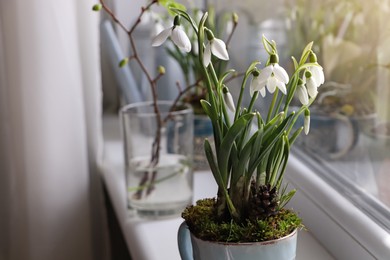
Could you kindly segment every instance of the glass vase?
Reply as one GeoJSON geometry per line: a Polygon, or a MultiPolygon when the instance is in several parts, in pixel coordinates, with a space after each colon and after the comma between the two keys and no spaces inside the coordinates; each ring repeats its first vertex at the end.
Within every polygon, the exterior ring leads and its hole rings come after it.
{"type": "Polygon", "coordinates": [[[175,215],[179,214],[187,205],[192,203],[193,190],[193,113],[190,106],[184,105],[176,106],[175,110],[170,112],[173,103],[166,101],[159,101],[157,105],[160,114],[155,113],[155,108],[152,102],[135,103],[123,107],[120,112],[123,132],[126,173],[126,182],[128,207],[135,210],[140,217],[159,217],[175,215]]]}

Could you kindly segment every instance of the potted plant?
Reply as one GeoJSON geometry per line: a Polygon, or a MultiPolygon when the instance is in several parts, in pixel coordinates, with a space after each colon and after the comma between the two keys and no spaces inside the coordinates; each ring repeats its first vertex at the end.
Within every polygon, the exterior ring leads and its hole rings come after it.
{"type": "MultiPolygon", "coordinates": [[[[193,255],[195,259],[229,259],[237,257],[241,259],[252,259],[262,254],[269,255],[267,259],[292,259],[295,255],[296,230],[302,227],[301,220],[294,211],[285,208],[286,204],[295,194],[295,190],[288,191],[283,179],[291,146],[302,131],[309,132],[310,107],[316,96],[318,86],[324,83],[324,75],[310,44],[305,47],[299,61],[293,58],[294,72],[290,78],[287,73],[278,63],[278,52],[275,43],[263,36],[263,45],[269,56],[263,68],[258,68],[259,62],[255,61],[249,66],[243,78],[238,99],[235,104],[224,79],[235,71],[229,70],[218,78],[211,55],[228,57],[225,44],[214,36],[213,32],[206,26],[207,11],[197,24],[184,10],[172,8],[176,14],[173,26],[169,28],[172,38],[177,27],[183,20],[191,25],[198,40],[199,59],[208,95],[201,102],[202,107],[212,122],[214,137],[213,148],[207,138],[203,143],[210,169],[218,186],[217,197],[200,200],[197,204],[186,208],[181,216],[186,220],[179,232],[179,237],[184,238],[183,232],[188,228],[192,235],[193,255]],[[274,96],[267,115],[262,115],[253,108],[260,95],[266,96],[266,88],[274,96]],[[252,98],[248,107],[242,106],[242,97],[249,81],[251,81],[249,88],[252,98]],[[296,94],[303,105],[295,112],[290,112],[289,105],[296,94]],[[276,248],[268,245],[266,249],[258,250],[265,244],[271,245],[281,242],[287,251],[280,250],[270,253],[269,248],[276,248]],[[293,128],[300,114],[304,114],[305,124],[297,129],[293,128]]],[[[153,40],[158,46],[167,39],[167,32],[164,31],[153,40]]],[[[188,246],[181,243],[182,257],[186,259],[188,251],[182,251],[188,246]]]]}
{"type": "Polygon", "coordinates": [[[289,190],[283,180],[291,146],[303,130],[308,135],[310,124],[310,106],[315,100],[318,87],[324,83],[324,74],[310,43],[306,45],[299,60],[292,58],[294,72],[289,76],[283,67],[278,64],[278,52],[276,43],[263,36],[262,43],[269,57],[262,67],[258,61],[251,62],[242,79],[237,102],[234,102],[226,80],[235,70],[229,70],[219,75],[215,72],[215,64],[220,58],[227,60],[229,56],[225,43],[214,36],[213,31],[205,25],[209,14],[205,12],[197,24],[185,10],[173,7],[169,9],[176,14],[172,26],[164,30],[153,39],[153,46],[162,45],[169,36],[180,49],[187,51],[192,48],[189,38],[181,28],[181,23],[188,22],[197,38],[198,57],[207,93],[206,98],[200,101],[203,109],[212,122],[214,142],[212,146],[208,139],[204,139],[204,148],[211,172],[218,187],[216,198],[206,198],[185,209],[182,215],[185,221],[179,231],[179,237],[188,240],[186,233],[187,227],[191,233],[193,253],[186,255],[184,248],[188,248],[189,244],[181,243],[182,257],[188,260],[191,254],[196,259],[253,259],[261,257],[265,259],[293,259],[295,255],[297,230],[302,227],[302,221],[294,211],[286,207],[287,203],[295,194],[296,190],[289,190]],[[261,102],[260,96],[265,97],[268,91],[273,97],[267,113],[263,114],[255,110],[255,102],[261,102]],[[294,97],[298,97],[301,103],[297,111],[291,111],[289,107],[294,97]],[[241,104],[245,90],[250,92],[251,100],[248,106],[241,104]],[[294,127],[300,115],[304,115],[304,123],[298,127],[294,127]]]}

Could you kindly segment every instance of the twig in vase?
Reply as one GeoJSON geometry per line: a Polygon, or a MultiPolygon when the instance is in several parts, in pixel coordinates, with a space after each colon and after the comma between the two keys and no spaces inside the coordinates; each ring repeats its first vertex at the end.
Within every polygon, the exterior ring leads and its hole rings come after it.
{"type": "MultiPolygon", "coordinates": [[[[151,157],[148,169],[153,169],[158,165],[160,157],[161,135],[161,131],[166,123],[171,117],[171,113],[176,107],[182,96],[187,92],[194,87],[195,84],[199,83],[199,80],[193,85],[187,86],[187,88],[179,92],[170,109],[166,117],[162,118],[160,109],[157,104],[158,99],[157,92],[157,81],[165,74],[164,70],[159,68],[159,74],[153,79],[151,75],[140,58],[138,53],[133,35],[134,31],[140,23],[143,16],[153,5],[158,4],[159,0],[154,0],[141,9],[141,11],[134,23],[129,29],[120,21],[114,13],[107,5],[104,0],[99,0],[101,6],[96,8],[94,6],[93,10],[98,10],[102,9],[111,17],[114,22],[120,26],[123,31],[127,34],[130,42],[130,46],[132,53],[132,55],[124,59],[120,62],[120,66],[125,66],[130,61],[134,60],[139,66],[146,77],[151,89],[154,112],[156,115],[157,128],[154,140],[152,146],[151,157]]],[[[150,195],[154,188],[154,184],[157,174],[157,170],[151,171],[145,171],[139,184],[139,187],[147,187],[146,196],[150,195]]],[[[144,194],[144,189],[140,189],[132,196],[136,199],[141,199],[144,194]]]]}

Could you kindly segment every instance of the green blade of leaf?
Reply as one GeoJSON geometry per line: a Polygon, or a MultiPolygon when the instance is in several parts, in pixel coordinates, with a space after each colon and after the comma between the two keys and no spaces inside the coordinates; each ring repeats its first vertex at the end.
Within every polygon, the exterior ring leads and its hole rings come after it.
{"type": "Polygon", "coordinates": [[[228,163],[230,155],[231,149],[235,141],[235,140],[246,126],[248,122],[249,121],[253,118],[254,114],[244,114],[246,115],[242,116],[236,121],[234,123],[229,129],[227,133],[224,137],[218,150],[217,158],[218,160],[219,169],[224,180],[228,179],[227,178],[228,172],[228,163]]]}
{"type": "Polygon", "coordinates": [[[220,188],[226,188],[218,167],[216,161],[215,162],[215,157],[208,139],[205,139],[204,142],[204,149],[206,157],[208,161],[209,166],[212,173],[217,184],[220,188]]]}

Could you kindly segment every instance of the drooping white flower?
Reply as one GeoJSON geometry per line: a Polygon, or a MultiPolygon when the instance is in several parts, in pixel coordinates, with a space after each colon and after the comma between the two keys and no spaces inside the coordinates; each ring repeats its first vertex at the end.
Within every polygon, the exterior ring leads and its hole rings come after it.
{"type": "Polygon", "coordinates": [[[316,81],[314,77],[309,70],[304,73],[303,81],[307,88],[308,95],[312,98],[314,98],[316,97],[318,93],[318,89],[317,89],[319,85],[316,81]]]}
{"type": "Polygon", "coordinates": [[[168,37],[171,37],[171,39],[174,43],[176,45],[182,50],[186,52],[190,52],[191,50],[191,43],[188,37],[184,31],[181,27],[179,23],[179,16],[176,16],[174,21],[174,25],[173,26],[162,31],[152,39],[152,46],[156,47],[161,45],[166,41],[168,37]]]}
{"type": "Polygon", "coordinates": [[[307,70],[311,72],[312,76],[317,88],[324,83],[325,79],[323,69],[318,63],[317,60],[317,58],[314,52],[311,52],[309,56],[309,61],[315,65],[313,65],[308,67],[307,70]]]}
{"type": "Polygon", "coordinates": [[[203,65],[206,67],[210,64],[211,60],[211,54],[222,60],[229,60],[229,56],[227,50],[226,45],[221,39],[215,38],[212,32],[212,31],[207,29],[206,31],[205,29],[206,35],[207,33],[208,42],[205,47],[203,61],[203,65]]]}
{"type": "Polygon", "coordinates": [[[222,40],[217,38],[213,38],[206,44],[204,54],[203,65],[206,67],[210,64],[211,60],[211,54],[222,60],[229,60],[229,56],[227,50],[226,45],[222,40]]]}
{"type": "Polygon", "coordinates": [[[231,112],[235,112],[235,105],[233,99],[233,98],[227,87],[224,87],[223,90],[223,95],[224,101],[226,105],[229,109],[231,112]]]}
{"type": "Polygon", "coordinates": [[[307,109],[306,108],[304,115],[305,113],[304,120],[304,131],[306,135],[309,133],[310,127],[310,111],[307,109]]]}
{"type": "Polygon", "coordinates": [[[254,75],[250,85],[250,96],[252,97],[255,92],[255,91],[259,91],[263,98],[266,94],[265,87],[266,81],[260,81],[259,74],[256,75],[254,75]]]}
{"type": "Polygon", "coordinates": [[[316,87],[318,87],[323,84],[325,80],[324,78],[324,74],[323,69],[320,65],[315,65],[317,66],[310,66],[306,69],[309,70],[311,72],[314,79],[318,86],[316,87]]]}
{"type": "Polygon", "coordinates": [[[309,103],[308,93],[306,87],[302,84],[298,84],[297,88],[296,92],[297,90],[298,97],[302,105],[308,105],[309,103]]]}
{"type": "Polygon", "coordinates": [[[250,92],[252,96],[255,91],[260,91],[261,95],[264,97],[266,93],[264,88],[267,87],[268,91],[273,94],[277,87],[283,94],[287,94],[286,84],[288,83],[289,77],[287,73],[284,68],[280,66],[277,62],[277,57],[274,53],[270,58],[271,62],[270,65],[266,66],[262,71],[261,69],[259,76],[254,78],[251,83],[250,88],[250,92]]]}

